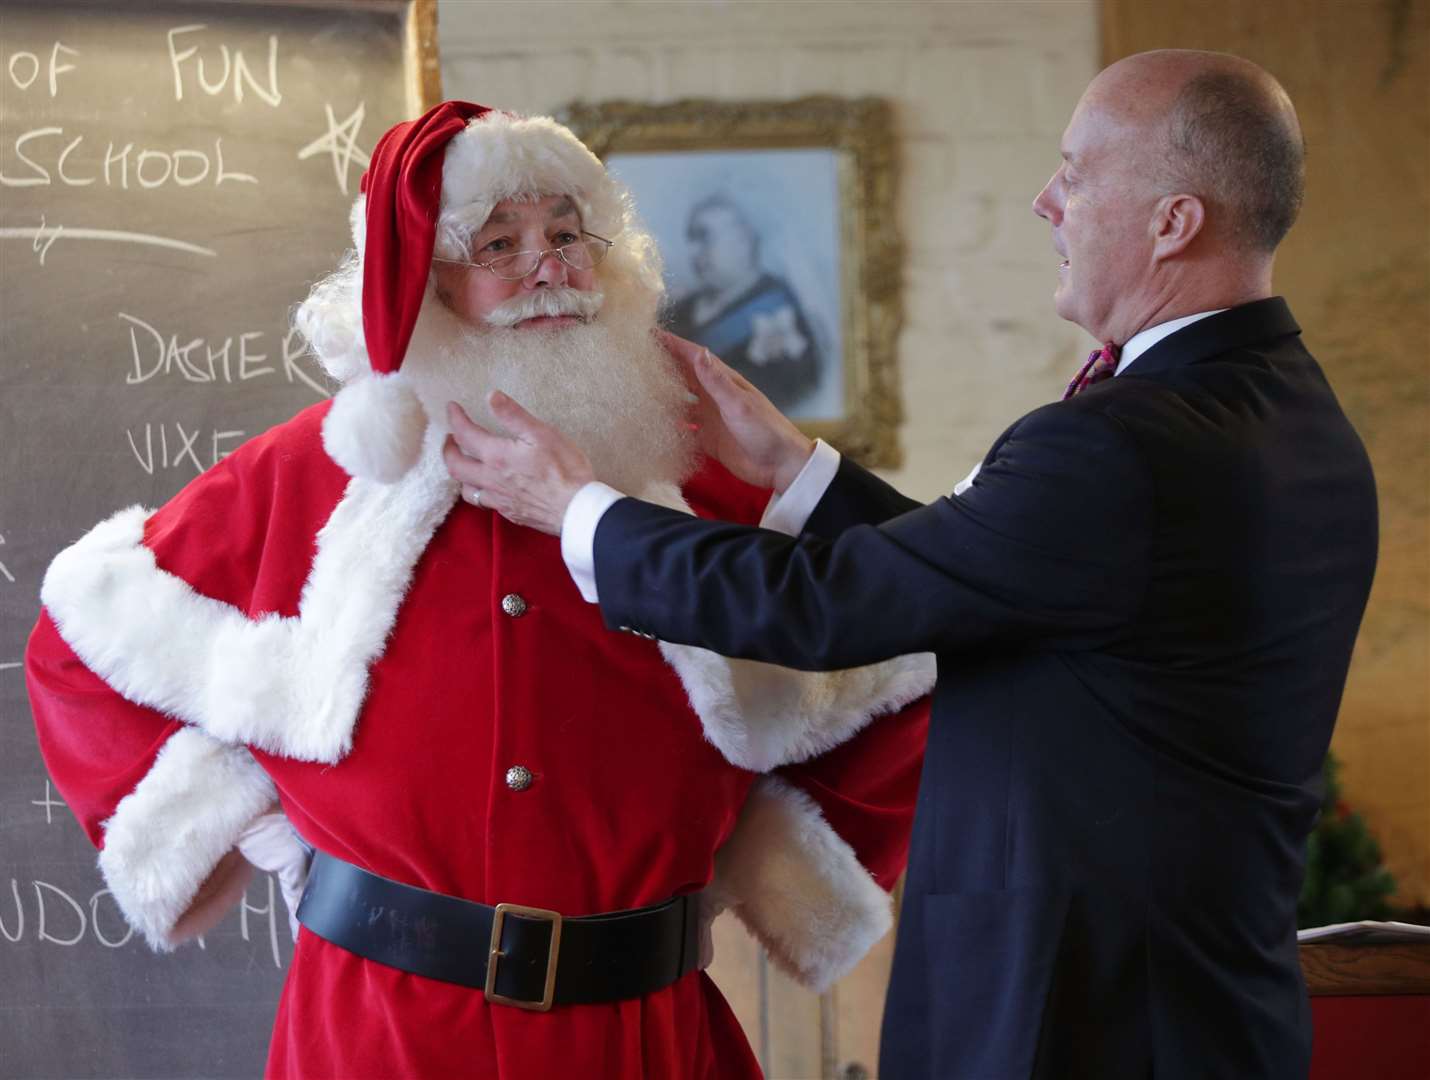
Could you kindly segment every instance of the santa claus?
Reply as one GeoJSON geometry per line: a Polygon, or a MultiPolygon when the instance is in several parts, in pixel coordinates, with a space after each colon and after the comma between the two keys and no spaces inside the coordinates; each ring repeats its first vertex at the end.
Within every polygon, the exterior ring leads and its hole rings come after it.
{"type": "Polygon", "coordinates": [[[97,847],[105,880],[129,921],[161,950],[203,931],[239,897],[254,865],[279,872],[302,924],[277,1017],[267,1070],[273,1076],[758,1076],[758,1068],[732,1013],[700,966],[699,929],[729,906],[785,967],[816,988],[849,970],[891,922],[887,892],[904,861],[926,718],[917,700],[933,682],[927,657],[828,675],[806,675],[608,631],[565,573],[557,540],[506,522],[448,474],[442,451],[456,407],[492,427],[487,393],[498,388],[574,436],[605,481],[702,515],[758,522],[768,499],[703,457],[688,419],[689,393],[653,334],[661,290],[658,257],[623,192],[594,155],[557,123],[450,101],[382,137],[352,215],[355,252],[299,309],[298,324],[342,391],[245,445],[155,512],[134,506],[103,522],[53,561],[26,661],[31,698],[48,770],[97,847]]]}

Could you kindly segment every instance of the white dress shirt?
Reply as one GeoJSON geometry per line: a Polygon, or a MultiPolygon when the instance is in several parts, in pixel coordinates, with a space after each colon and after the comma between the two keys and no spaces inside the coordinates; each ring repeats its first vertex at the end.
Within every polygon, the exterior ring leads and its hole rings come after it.
{"type": "MultiPolygon", "coordinates": [[[[572,499],[563,517],[561,536],[562,555],[569,572],[585,600],[594,604],[598,600],[594,563],[594,538],[601,516],[625,494],[597,480],[583,486],[572,499]]],[[[815,449],[801,471],[785,492],[772,494],[759,526],[795,536],[800,533],[838,471],[841,458],[839,452],[822,440],[817,440],[815,449]]],[[[1154,345],[1183,327],[1227,309],[1215,309],[1174,319],[1140,331],[1123,346],[1115,375],[1120,375],[1139,357],[1154,345]]],[[[954,487],[953,495],[962,495],[973,483],[981,467],[981,463],[954,487]]]]}

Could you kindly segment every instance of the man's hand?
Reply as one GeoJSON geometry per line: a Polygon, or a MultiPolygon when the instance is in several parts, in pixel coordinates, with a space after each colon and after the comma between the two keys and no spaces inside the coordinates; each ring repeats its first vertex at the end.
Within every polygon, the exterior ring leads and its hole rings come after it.
{"type": "Polygon", "coordinates": [[[660,332],[663,345],[676,358],[700,399],[695,415],[703,449],[741,479],[782,493],[794,481],[812,453],[815,445],[752,384],[704,348],[667,332],[660,332]]]}
{"type": "Polygon", "coordinates": [[[461,407],[451,402],[447,407],[450,434],[442,452],[449,474],[462,484],[462,498],[480,507],[493,510],[514,523],[559,536],[566,507],[579,489],[594,478],[592,466],[583,452],[555,428],[537,419],[500,391],[493,391],[487,399],[493,414],[514,436],[506,437],[492,433],[473,422],[461,407]]]}

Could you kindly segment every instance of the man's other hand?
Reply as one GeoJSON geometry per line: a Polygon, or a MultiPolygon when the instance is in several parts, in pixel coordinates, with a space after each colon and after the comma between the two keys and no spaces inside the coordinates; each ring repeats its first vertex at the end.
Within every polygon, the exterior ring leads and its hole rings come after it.
{"type": "Polygon", "coordinates": [[[492,391],[487,400],[494,416],[512,435],[508,437],[490,432],[471,420],[462,407],[450,402],[447,407],[450,435],[442,451],[449,474],[461,483],[463,498],[474,505],[497,512],[514,523],[559,536],[565,511],[578,489],[595,478],[588,458],[563,433],[533,416],[500,391],[492,391]]]}
{"type": "Polygon", "coordinates": [[[704,348],[668,332],[659,333],[664,347],[676,358],[700,399],[695,415],[703,451],[718,460],[741,480],[782,493],[794,481],[814,450],[814,445],[760,390],[704,348]]]}

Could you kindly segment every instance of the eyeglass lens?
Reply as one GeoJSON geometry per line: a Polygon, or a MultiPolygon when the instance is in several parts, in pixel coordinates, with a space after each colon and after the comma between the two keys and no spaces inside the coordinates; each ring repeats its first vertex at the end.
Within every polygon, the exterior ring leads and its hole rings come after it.
{"type": "MultiPolygon", "coordinates": [[[[605,240],[583,239],[552,249],[566,265],[578,270],[591,270],[602,261],[609,245],[605,240]]],[[[489,270],[501,278],[513,280],[523,278],[533,272],[548,251],[522,251],[499,256],[488,261],[485,265],[489,270]]]]}

